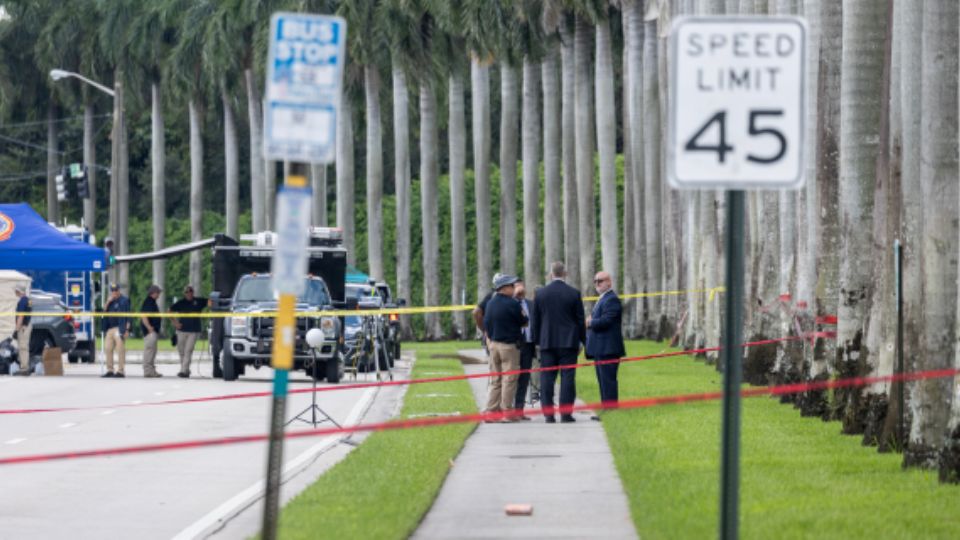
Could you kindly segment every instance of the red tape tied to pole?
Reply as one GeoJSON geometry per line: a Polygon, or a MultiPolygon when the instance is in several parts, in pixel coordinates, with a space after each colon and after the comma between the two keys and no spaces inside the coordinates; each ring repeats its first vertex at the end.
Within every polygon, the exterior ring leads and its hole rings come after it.
{"type": "MultiPolygon", "coordinates": [[[[170,451],[268,441],[269,434],[248,435],[97,449],[9,457],[0,459],[0,466],[7,465],[46,462],[83,458],[170,451]]],[[[286,432],[284,438],[293,439],[381,431],[410,429],[454,424],[509,420],[512,415],[508,412],[497,412],[405,419],[349,426],[286,432]]],[[[779,396],[839,388],[851,388],[889,382],[912,381],[956,376],[960,373],[960,369],[941,369],[919,372],[870,377],[862,377],[765,387],[748,388],[741,391],[741,397],[779,396]]],[[[722,391],[657,397],[638,398],[621,401],[557,407],[555,412],[566,414],[581,411],[642,409],[656,406],[718,400],[723,397],[722,391]]]]}
{"type": "MultiPolygon", "coordinates": [[[[720,347],[704,348],[609,360],[581,363],[570,366],[558,366],[452,376],[402,380],[347,384],[342,385],[290,390],[288,394],[343,391],[382,387],[447,382],[551,371],[557,371],[561,369],[576,369],[608,364],[635,362],[721,351],[720,347]]],[[[199,403],[223,401],[272,396],[272,391],[262,391],[150,402],[140,403],[128,403],[94,406],[15,409],[0,409],[0,415],[31,414],[61,412],[73,412],[90,410],[131,408],[199,403]]],[[[819,332],[801,336],[795,336],[744,343],[742,347],[758,346],[803,339],[813,336],[823,338],[835,337],[835,333],[827,332],[819,332]]]]}

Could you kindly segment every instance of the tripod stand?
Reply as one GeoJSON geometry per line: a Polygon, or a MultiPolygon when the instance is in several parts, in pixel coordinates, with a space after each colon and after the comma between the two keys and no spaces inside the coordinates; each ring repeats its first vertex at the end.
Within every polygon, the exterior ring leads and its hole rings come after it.
{"type": "MultiPolygon", "coordinates": [[[[287,422],[284,426],[288,426],[293,422],[298,420],[305,423],[310,424],[315,428],[321,423],[329,421],[339,428],[343,427],[337,422],[327,413],[317,405],[317,364],[316,351],[312,346],[310,349],[313,360],[312,371],[312,379],[313,391],[311,394],[311,405],[309,406],[287,422]],[[310,412],[310,419],[304,418],[310,412]]],[[[335,357],[329,361],[336,361],[335,357]]]]}

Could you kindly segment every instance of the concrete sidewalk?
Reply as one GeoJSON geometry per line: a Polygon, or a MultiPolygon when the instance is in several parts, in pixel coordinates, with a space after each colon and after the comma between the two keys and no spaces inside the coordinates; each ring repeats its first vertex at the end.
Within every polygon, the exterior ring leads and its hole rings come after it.
{"type": "MultiPolygon", "coordinates": [[[[589,421],[590,413],[576,414],[577,422],[572,424],[546,424],[541,416],[536,416],[533,421],[510,424],[481,424],[470,437],[454,464],[436,500],[412,538],[416,539],[489,538],[611,538],[634,539],[638,537],[631,520],[627,498],[616,470],[601,423],[589,421]],[[530,504],[534,507],[532,516],[506,516],[504,506],[511,503],[530,504]]],[[[470,379],[479,408],[486,402],[487,379],[470,379]]],[[[464,365],[467,373],[481,373],[487,371],[486,365],[464,365]]],[[[592,372],[583,371],[579,376],[593,376],[592,372]]],[[[461,351],[461,355],[469,355],[474,351],[461,351]]]]}

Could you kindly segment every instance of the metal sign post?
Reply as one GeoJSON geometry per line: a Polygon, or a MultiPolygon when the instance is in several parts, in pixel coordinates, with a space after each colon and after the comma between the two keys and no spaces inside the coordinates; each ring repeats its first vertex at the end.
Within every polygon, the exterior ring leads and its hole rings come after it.
{"type": "Polygon", "coordinates": [[[671,31],[671,54],[670,109],[667,171],[670,184],[675,189],[727,189],[726,262],[726,295],[721,363],[724,371],[720,511],[719,537],[726,540],[738,538],[740,403],[744,293],[744,189],[797,189],[803,184],[804,121],[806,117],[805,82],[806,50],[806,26],[802,19],[791,17],[687,17],[676,20],[671,31]]]}
{"type": "Polygon", "coordinates": [[[295,309],[297,295],[303,292],[308,266],[309,233],[312,197],[306,173],[306,162],[328,163],[334,160],[336,118],[340,97],[347,23],[342,18],[294,13],[275,13],[271,19],[270,41],[266,92],[264,153],[266,159],[292,161],[290,171],[277,198],[277,225],[278,239],[271,270],[274,289],[279,295],[271,362],[275,371],[270,420],[270,432],[261,537],[266,540],[276,539],[279,512],[279,495],[283,457],[283,442],[289,371],[293,366],[293,353],[296,336],[295,309]]]}

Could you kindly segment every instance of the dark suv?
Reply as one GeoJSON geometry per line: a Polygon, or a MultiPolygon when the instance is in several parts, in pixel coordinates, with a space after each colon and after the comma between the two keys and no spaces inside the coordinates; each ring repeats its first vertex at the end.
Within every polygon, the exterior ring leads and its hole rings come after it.
{"type": "Polygon", "coordinates": [[[31,291],[30,298],[33,312],[54,313],[63,313],[63,316],[31,316],[32,329],[30,340],[30,356],[42,356],[44,348],[59,347],[63,353],[71,354],[76,344],[76,339],[74,322],[71,312],[55,293],[48,293],[40,291],[31,291]]]}

